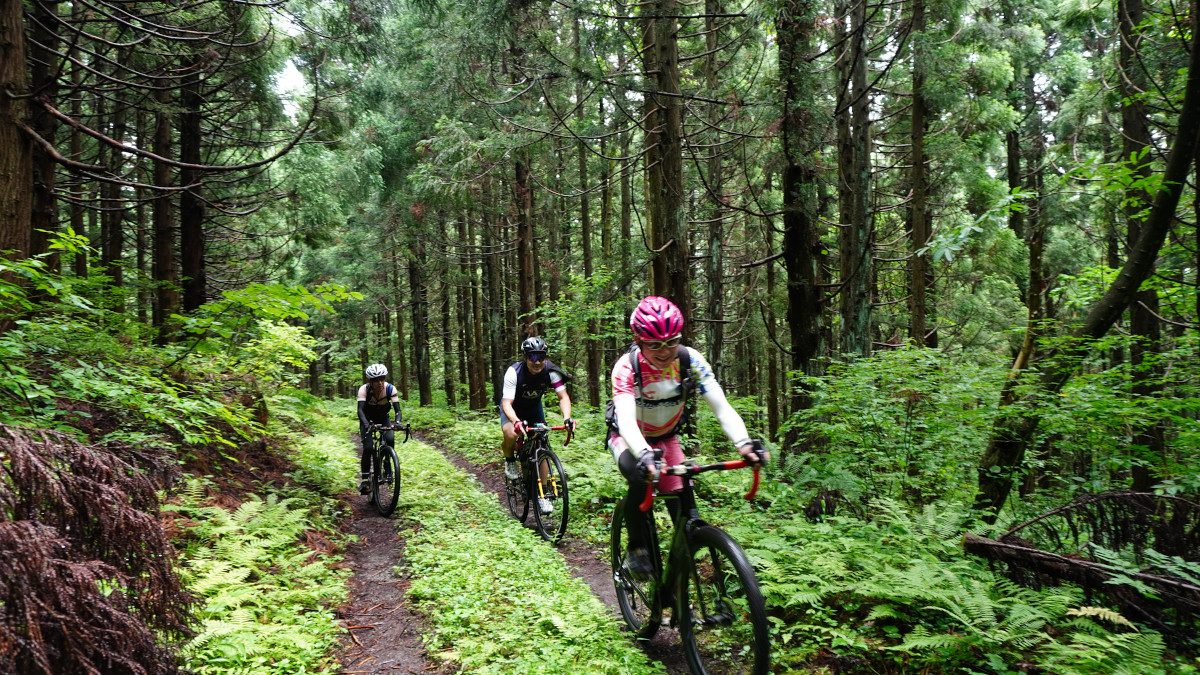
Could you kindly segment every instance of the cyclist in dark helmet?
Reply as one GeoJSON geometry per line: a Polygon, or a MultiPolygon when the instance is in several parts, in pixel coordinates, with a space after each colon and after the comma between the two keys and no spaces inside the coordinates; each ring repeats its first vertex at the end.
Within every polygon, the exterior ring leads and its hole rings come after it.
{"type": "MultiPolygon", "coordinates": [[[[373,441],[368,431],[373,424],[388,426],[388,408],[394,409],[395,425],[400,425],[401,421],[400,401],[396,387],[385,381],[388,373],[384,365],[377,363],[368,366],[364,371],[368,382],[359,387],[357,394],[357,413],[360,424],[360,436],[362,440],[363,450],[360,467],[361,475],[359,490],[360,494],[368,494],[372,455],[374,451],[373,441]]],[[[394,433],[390,428],[383,432],[384,441],[390,445],[394,445],[394,433]]]]}
{"type": "MultiPolygon", "coordinates": [[[[558,396],[560,409],[566,425],[574,429],[575,424],[571,417],[571,401],[566,389],[566,378],[561,369],[547,359],[547,344],[543,338],[535,336],[526,339],[521,346],[523,357],[506,371],[503,382],[500,410],[500,420],[503,432],[502,451],[505,461],[505,474],[511,480],[516,480],[518,476],[514,453],[515,441],[530,425],[545,421],[542,399],[543,393],[552,388],[558,396]]],[[[552,509],[547,499],[539,498],[539,507],[543,513],[549,513],[552,509]]]]}

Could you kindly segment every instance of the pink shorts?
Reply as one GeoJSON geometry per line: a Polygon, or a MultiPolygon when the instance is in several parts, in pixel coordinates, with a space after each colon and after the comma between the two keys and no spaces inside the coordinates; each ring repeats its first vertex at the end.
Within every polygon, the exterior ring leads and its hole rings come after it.
{"type": "MultiPolygon", "coordinates": [[[[678,465],[687,458],[682,450],[677,434],[649,445],[654,449],[661,449],[663,453],[663,460],[666,466],[678,465]]],[[[662,476],[659,482],[658,488],[660,492],[675,492],[682,489],[682,478],[678,476],[662,476]]],[[[613,454],[614,460],[619,461],[620,454],[627,449],[627,444],[619,434],[610,433],[608,441],[608,447],[613,454]]]]}

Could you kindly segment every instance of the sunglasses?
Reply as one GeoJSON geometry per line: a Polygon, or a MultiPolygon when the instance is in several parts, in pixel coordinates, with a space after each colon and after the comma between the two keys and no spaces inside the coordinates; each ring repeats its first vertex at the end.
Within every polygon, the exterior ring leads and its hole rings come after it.
{"type": "Polygon", "coordinates": [[[528,360],[533,363],[538,363],[543,361],[547,358],[545,353],[531,353],[527,355],[528,360]]]}
{"type": "Polygon", "coordinates": [[[653,351],[668,348],[675,348],[681,343],[681,335],[663,340],[642,340],[642,343],[645,349],[653,351]]]}

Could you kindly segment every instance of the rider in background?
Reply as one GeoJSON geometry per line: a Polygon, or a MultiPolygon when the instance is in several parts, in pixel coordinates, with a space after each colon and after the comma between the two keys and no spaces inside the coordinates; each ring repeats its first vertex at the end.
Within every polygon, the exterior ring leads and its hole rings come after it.
{"type": "MultiPolygon", "coordinates": [[[[399,426],[402,419],[398,393],[393,385],[385,381],[388,371],[384,365],[377,363],[368,366],[365,371],[368,382],[359,387],[357,394],[357,413],[360,424],[360,433],[363,449],[360,467],[361,477],[359,488],[360,494],[368,494],[370,490],[369,482],[371,467],[371,460],[374,450],[373,440],[369,431],[372,425],[376,424],[388,427],[388,412],[390,407],[394,410],[395,426],[399,426]]],[[[394,432],[389,428],[383,431],[383,440],[390,445],[394,445],[394,432]]]]}
{"type": "MultiPolygon", "coordinates": [[[[629,545],[627,562],[630,572],[641,575],[653,574],[653,568],[647,548],[649,533],[645,514],[638,508],[645,495],[647,482],[657,478],[655,451],[661,451],[661,458],[667,466],[679,465],[685,458],[678,436],[688,397],[693,390],[698,391],[711,408],[726,435],[746,461],[757,463],[770,459],[766,449],[751,439],[742,418],[728,402],[706,358],[693,348],[680,345],[685,321],[678,307],[665,297],[649,296],[641,301],[631,315],[630,324],[637,347],[619,358],[612,371],[613,403],[617,431],[610,432],[608,444],[628,485],[629,491],[624,503],[629,545]]],[[[680,476],[664,476],[659,485],[660,492],[677,492],[684,486],[680,476]]],[[[681,504],[677,507],[690,510],[695,504],[681,504]]]]}
{"type": "MultiPolygon", "coordinates": [[[[500,419],[503,434],[502,451],[505,461],[505,472],[508,480],[517,480],[518,476],[514,453],[514,447],[517,436],[523,434],[529,425],[546,422],[541,398],[547,389],[553,388],[559,398],[559,405],[565,424],[573,430],[575,425],[571,417],[571,401],[566,389],[566,379],[559,367],[547,360],[547,345],[543,338],[535,336],[526,339],[521,346],[523,357],[506,371],[503,382],[500,411],[500,419]]],[[[549,513],[552,509],[548,500],[539,497],[539,507],[543,513],[549,513]]]]}

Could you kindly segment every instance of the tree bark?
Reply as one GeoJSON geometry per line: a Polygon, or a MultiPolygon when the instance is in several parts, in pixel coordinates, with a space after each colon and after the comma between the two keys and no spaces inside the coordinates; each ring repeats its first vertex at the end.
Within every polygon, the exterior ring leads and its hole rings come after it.
{"type": "Polygon", "coordinates": [[[26,54],[24,28],[24,3],[20,0],[0,0],[0,179],[0,251],[6,251],[9,259],[25,259],[31,251],[30,224],[33,202],[33,152],[31,139],[22,132],[19,126],[28,122],[28,109],[25,99],[19,97],[27,93],[26,54]]]}
{"type": "MultiPolygon", "coordinates": [[[[783,210],[783,260],[787,274],[788,319],[792,354],[792,370],[808,375],[818,375],[822,371],[820,358],[826,350],[822,312],[826,304],[821,282],[820,257],[823,249],[819,235],[817,215],[817,179],[812,163],[814,140],[813,111],[817,109],[813,95],[815,84],[808,57],[812,49],[816,7],[807,0],[788,0],[777,18],[783,118],[779,135],[784,163],[782,174],[783,210]]],[[[791,408],[793,412],[812,407],[812,393],[802,385],[792,388],[791,408]]],[[[797,432],[793,431],[785,443],[785,450],[795,447],[798,440],[797,432]]]]}
{"type": "Polygon", "coordinates": [[[925,84],[924,44],[926,23],[926,11],[925,0],[913,0],[911,17],[913,49],[912,58],[912,99],[910,129],[911,155],[910,184],[912,192],[910,210],[911,236],[911,251],[909,279],[910,291],[909,303],[910,315],[909,337],[916,345],[929,347],[927,318],[928,304],[927,291],[929,290],[932,265],[929,254],[920,252],[929,242],[931,231],[927,202],[928,196],[925,145],[927,106],[924,92],[925,84]]]}
{"type": "MultiPolygon", "coordinates": [[[[182,168],[180,172],[180,183],[184,189],[180,195],[180,233],[181,271],[183,291],[183,308],[185,312],[193,312],[207,301],[207,287],[205,259],[205,234],[204,227],[206,206],[201,196],[202,172],[193,168],[182,168]]],[[[180,158],[183,163],[202,164],[201,150],[203,141],[202,120],[202,107],[203,101],[200,90],[200,64],[198,60],[192,67],[196,70],[185,78],[184,85],[180,92],[180,158]]]]}
{"type": "Polygon", "coordinates": [[[838,231],[839,269],[840,273],[839,298],[841,329],[839,350],[844,354],[869,355],[871,345],[870,321],[871,313],[871,290],[873,256],[871,244],[870,212],[869,101],[866,68],[866,3],[859,1],[844,9],[844,51],[841,58],[842,81],[839,85],[837,120],[838,134],[839,195],[840,225],[838,231]]]}
{"type": "Polygon", "coordinates": [[[428,301],[424,273],[426,262],[426,255],[423,242],[418,234],[411,243],[411,255],[408,268],[409,272],[410,296],[412,304],[412,362],[418,384],[419,398],[419,406],[426,407],[432,405],[431,366],[428,329],[428,301]]]}
{"type": "MultiPolygon", "coordinates": [[[[58,230],[58,204],[55,195],[56,163],[53,156],[36,144],[33,148],[33,200],[30,238],[31,242],[30,251],[33,256],[50,254],[46,259],[48,271],[55,272],[60,270],[59,254],[49,250],[49,240],[58,230]]],[[[58,92],[57,78],[58,60],[57,14],[59,2],[50,0],[33,4],[31,27],[34,42],[30,44],[31,68],[31,91],[34,98],[43,97],[47,100],[55,100],[58,92]]],[[[32,109],[30,125],[41,138],[55,145],[58,123],[43,107],[34,105],[32,109]]]]}
{"type": "MultiPolygon", "coordinates": [[[[160,343],[166,341],[172,331],[170,317],[179,311],[178,275],[175,254],[176,237],[172,193],[161,189],[154,198],[152,212],[153,241],[152,274],[155,283],[156,295],[152,320],[154,326],[159,329],[158,338],[160,343]]],[[[167,160],[173,155],[172,144],[173,133],[172,116],[169,111],[170,101],[170,91],[163,89],[156,93],[155,127],[153,141],[154,154],[167,160]]],[[[155,161],[154,166],[154,182],[156,186],[165,187],[172,185],[170,165],[163,161],[155,161]]]]}
{"type": "MultiPolygon", "coordinates": [[[[650,92],[645,99],[647,130],[645,136],[647,177],[646,202],[654,258],[651,267],[653,293],[671,298],[686,318],[694,315],[690,286],[689,249],[682,179],[682,133],[678,45],[677,41],[678,23],[674,16],[678,10],[677,0],[653,0],[644,7],[643,26],[644,70],[648,75],[650,92]]],[[[694,322],[685,323],[685,334],[689,334],[694,322]]]]}

